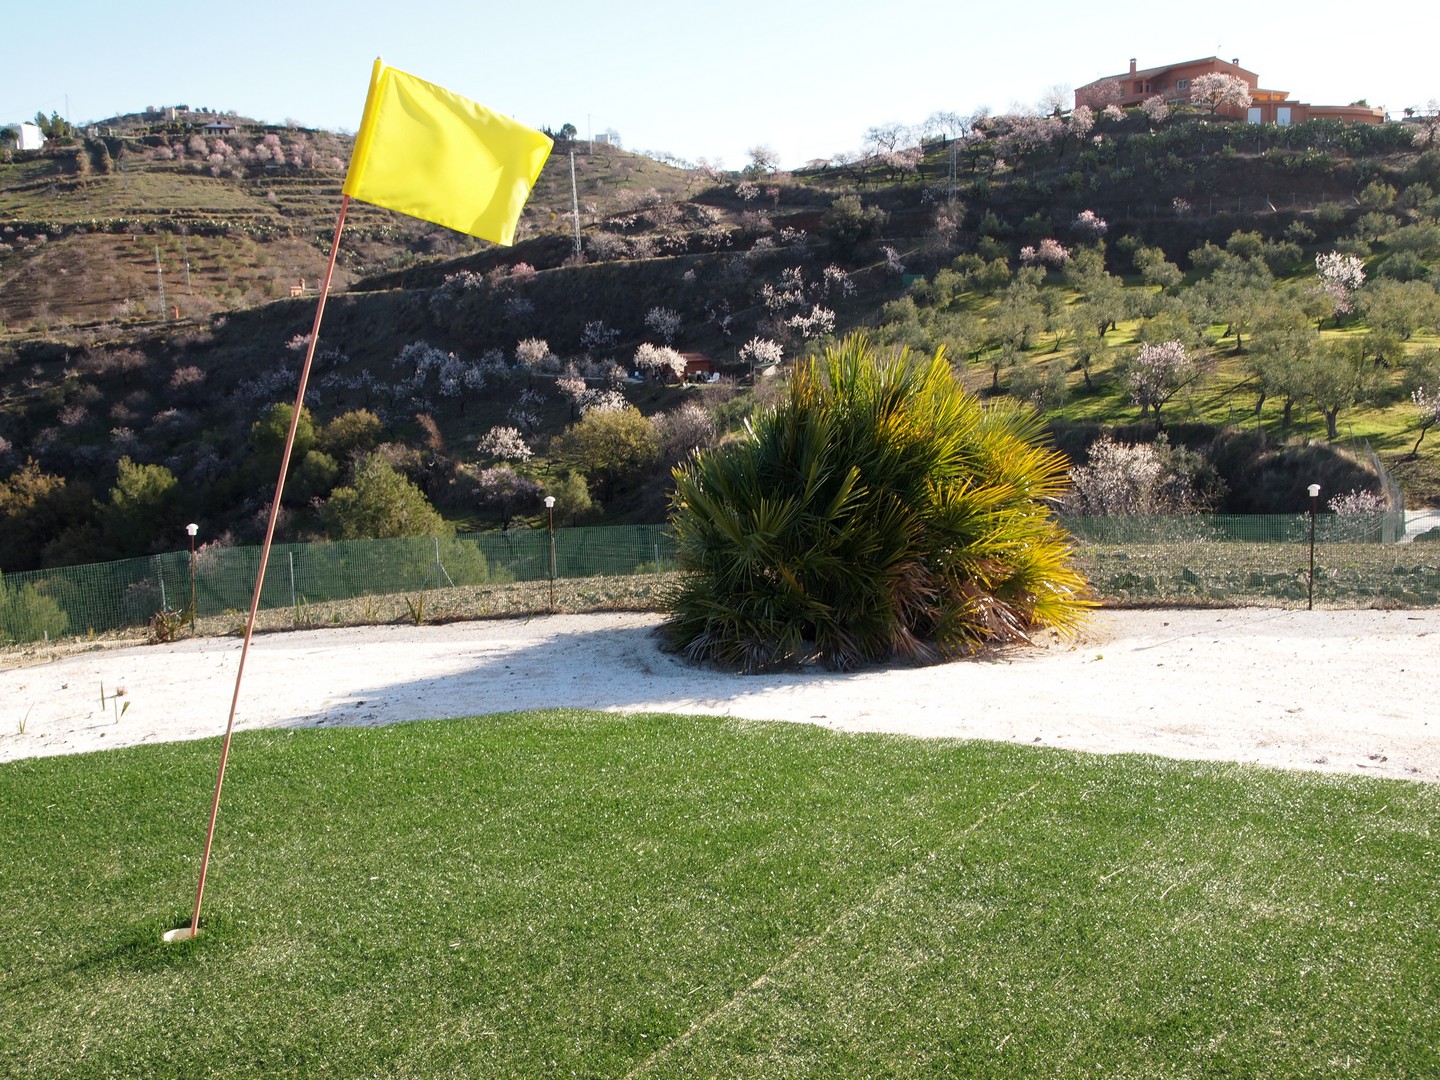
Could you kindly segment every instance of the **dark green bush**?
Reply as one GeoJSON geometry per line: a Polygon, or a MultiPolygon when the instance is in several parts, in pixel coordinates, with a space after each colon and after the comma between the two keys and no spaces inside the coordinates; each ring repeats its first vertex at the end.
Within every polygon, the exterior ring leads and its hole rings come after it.
{"type": "Polygon", "coordinates": [[[905,352],[879,356],[864,338],[851,337],[796,372],[786,401],[753,421],[746,440],[705,452],[677,471],[671,523],[685,577],[669,600],[668,635],[689,655],[750,671],[816,659],[839,670],[896,656],[925,659],[1023,638],[1038,625],[1073,630],[1083,618],[1089,586],[1070,563],[1070,541],[1041,500],[1060,494],[1068,465],[1063,456],[1042,444],[1035,414],[1017,407],[984,407],[957,382],[941,350],[924,362],[905,352]]]}

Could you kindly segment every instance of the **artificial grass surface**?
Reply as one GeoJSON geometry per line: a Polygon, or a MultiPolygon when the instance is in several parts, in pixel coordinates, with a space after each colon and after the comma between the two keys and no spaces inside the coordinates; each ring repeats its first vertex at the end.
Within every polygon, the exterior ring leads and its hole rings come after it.
{"type": "Polygon", "coordinates": [[[0,1074],[22,1076],[908,1076],[1432,1075],[1440,1071],[1440,937],[1435,930],[1440,787],[1011,746],[836,734],[817,728],[689,718],[550,712],[371,729],[279,731],[236,736],[199,940],[164,946],[161,932],[188,922],[218,742],[186,743],[0,765],[0,1074]]]}

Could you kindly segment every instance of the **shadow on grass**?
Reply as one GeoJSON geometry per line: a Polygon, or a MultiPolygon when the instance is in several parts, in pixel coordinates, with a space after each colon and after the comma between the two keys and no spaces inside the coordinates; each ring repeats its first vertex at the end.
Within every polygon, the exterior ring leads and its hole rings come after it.
{"type": "MultiPolygon", "coordinates": [[[[19,995],[31,988],[70,978],[88,981],[100,975],[153,973],[183,966],[200,943],[194,940],[165,943],[162,936],[167,929],[189,925],[192,912],[176,910],[165,916],[152,915],[143,919],[98,923],[90,928],[92,943],[64,953],[53,961],[37,963],[28,976],[5,984],[6,994],[19,995]]],[[[66,940],[73,942],[80,936],[71,931],[66,940]]]]}

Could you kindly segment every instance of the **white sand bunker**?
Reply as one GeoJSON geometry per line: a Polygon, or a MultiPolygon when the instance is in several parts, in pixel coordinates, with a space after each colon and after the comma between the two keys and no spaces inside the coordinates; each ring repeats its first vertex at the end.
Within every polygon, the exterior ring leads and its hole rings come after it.
{"type": "MultiPolygon", "coordinates": [[[[557,706],[627,712],[658,711],[808,722],[842,730],[1002,740],[1105,753],[1134,752],[1440,782],[1440,722],[1433,723],[1427,682],[1440,660],[1440,611],[1297,611],[1232,609],[1101,611],[1082,641],[1012,649],[930,667],[891,666],[842,675],[821,670],[746,677],[696,667],[662,651],[654,632],[660,615],[616,613],[423,626],[384,626],[267,634],[253,640],[237,715],[237,729],[313,725],[366,725],[557,706]]],[[[218,735],[225,729],[240,650],[239,639],[224,638],[83,652],[54,662],[0,670],[0,761],[218,735]]]]}

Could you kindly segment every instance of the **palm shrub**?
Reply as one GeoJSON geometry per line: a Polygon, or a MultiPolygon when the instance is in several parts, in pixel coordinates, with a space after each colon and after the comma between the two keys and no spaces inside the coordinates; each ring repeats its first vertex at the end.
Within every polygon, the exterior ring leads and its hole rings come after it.
{"type": "Polygon", "coordinates": [[[1024,640],[1037,625],[1072,633],[1091,606],[1087,583],[1071,562],[1071,541],[1042,501],[1062,493],[1068,465],[1063,455],[1043,445],[1038,417],[1019,406],[984,406],[957,383],[941,348],[928,362],[905,350],[880,356],[863,336],[852,336],[796,370],[786,401],[752,419],[743,440],[700,453],[674,471],[671,522],[684,575],[668,597],[667,634],[687,655],[752,671],[816,659],[840,670],[897,656],[920,660],[969,652],[988,643],[1024,640]]]}

